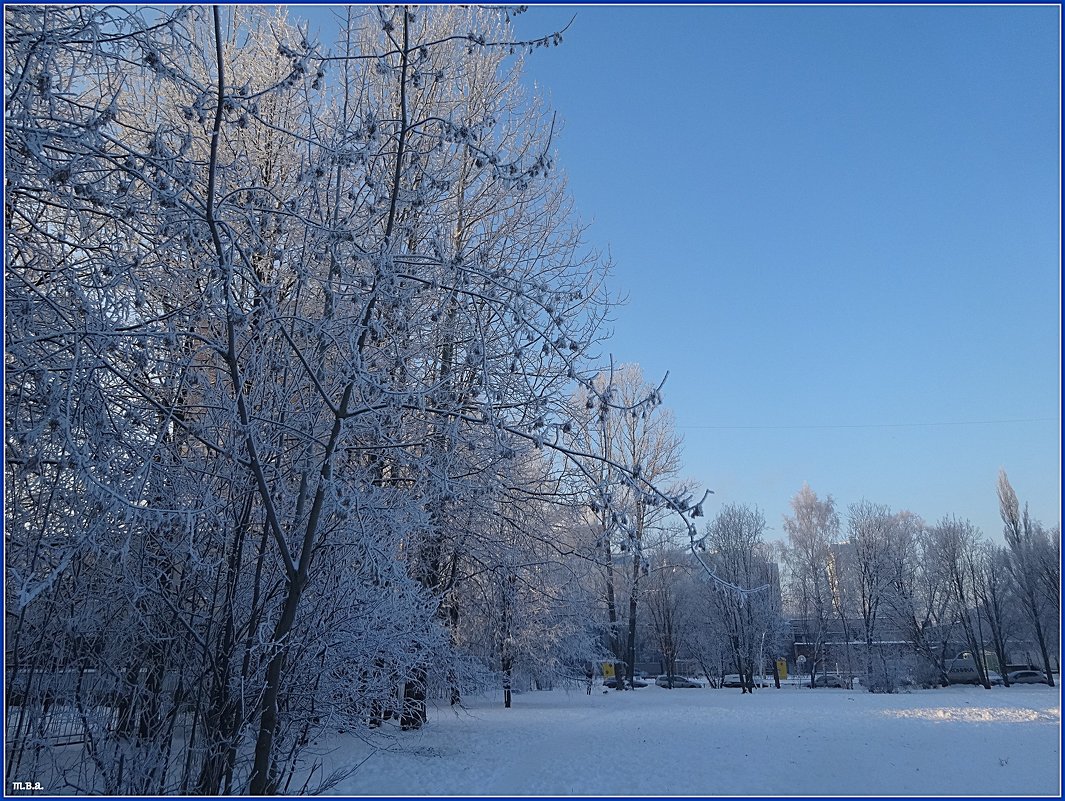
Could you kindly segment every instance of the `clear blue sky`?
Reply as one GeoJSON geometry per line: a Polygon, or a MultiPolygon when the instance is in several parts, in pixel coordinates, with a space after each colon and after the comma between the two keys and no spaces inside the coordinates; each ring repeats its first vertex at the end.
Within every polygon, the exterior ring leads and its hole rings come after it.
{"type": "Polygon", "coordinates": [[[893,7],[535,6],[515,20],[519,37],[553,32],[576,15],[561,47],[538,50],[526,59],[527,84],[546,96],[566,125],[557,140],[557,162],[567,175],[591,245],[610,251],[616,266],[611,286],[629,299],[616,313],[610,350],[617,360],[639,362],[650,379],[671,373],[664,392],[685,441],[685,475],[716,492],[708,514],[727,501],[759,505],[777,538],[791,497],[807,481],[819,495],[833,494],[842,509],[863,497],[936,520],[948,513],[969,518],[988,535],[1001,539],[994,480],[1001,466],[1036,517],[1051,525],[1060,521],[1060,259],[1059,10],[1055,7],[893,7]]]}

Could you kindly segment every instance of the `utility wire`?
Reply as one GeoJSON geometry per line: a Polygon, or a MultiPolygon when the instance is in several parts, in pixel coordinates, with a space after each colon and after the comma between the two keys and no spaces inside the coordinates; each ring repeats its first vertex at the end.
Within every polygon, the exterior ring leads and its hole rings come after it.
{"type": "Polygon", "coordinates": [[[929,422],[850,424],[802,425],[778,425],[726,426],[704,425],[676,425],[677,429],[734,430],[813,430],[836,429],[869,429],[926,427],[1033,423],[1060,422],[1060,418],[1046,417],[1038,418],[929,422]]]}

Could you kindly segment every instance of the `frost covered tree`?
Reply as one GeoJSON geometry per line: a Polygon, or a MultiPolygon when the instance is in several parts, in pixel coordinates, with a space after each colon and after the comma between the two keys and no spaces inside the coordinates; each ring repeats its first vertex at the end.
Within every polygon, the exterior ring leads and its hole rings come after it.
{"type": "Polygon", "coordinates": [[[686,585],[689,599],[688,616],[688,626],[683,632],[683,642],[706,676],[711,687],[718,687],[724,675],[730,672],[732,660],[732,651],[727,629],[716,608],[713,594],[699,586],[693,575],[686,585]]]}
{"type": "MultiPolygon", "coordinates": [[[[349,8],[336,45],[324,50],[274,11],[253,7],[148,9],[91,6],[23,6],[6,10],[6,462],[8,707],[20,709],[8,771],[57,776],[54,786],[111,794],[312,792],[332,785],[306,747],[327,728],[357,729],[396,710],[408,727],[422,725],[433,664],[452,665],[448,684],[461,684],[454,619],[471,554],[490,555],[489,574],[524,563],[536,547],[494,548],[491,508],[553,492],[507,465],[533,450],[585,475],[589,458],[571,440],[569,399],[578,385],[609,409],[617,405],[596,390],[587,363],[606,309],[603,262],[583,247],[564,183],[553,168],[553,117],[519,88],[522,56],[560,37],[513,43],[503,8],[349,8]],[[90,760],[59,764],[44,738],[50,698],[80,714],[90,760]]],[[[632,484],[676,514],[691,516],[696,506],[661,490],[627,466],[632,484]]]]}
{"type": "MultiPolygon", "coordinates": [[[[686,552],[673,549],[664,549],[651,557],[651,565],[644,589],[644,601],[650,621],[655,643],[662,657],[662,668],[671,688],[676,672],[676,663],[683,647],[690,644],[690,637],[699,612],[699,596],[692,578],[691,558],[686,552]]],[[[705,656],[705,652],[697,652],[697,657],[705,656]]]]}
{"type": "Polygon", "coordinates": [[[498,498],[494,509],[482,509],[478,520],[472,521],[454,582],[457,592],[455,609],[463,609],[461,623],[456,620],[456,632],[463,650],[481,659],[499,675],[506,708],[511,706],[511,689],[520,686],[550,687],[557,679],[572,679],[583,672],[583,663],[598,658],[594,609],[596,600],[591,588],[591,564],[575,556],[581,546],[573,531],[573,508],[563,505],[563,498],[552,496],[548,490],[560,480],[551,463],[530,447],[523,456],[525,479],[517,482],[513,469],[511,481],[516,491],[498,498]],[[541,497],[534,496],[528,488],[540,487],[541,497]]]}
{"type": "Polygon", "coordinates": [[[889,588],[884,597],[890,622],[908,639],[919,663],[929,666],[934,675],[919,675],[918,679],[926,683],[947,684],[947,659],[956,655],[947,651],[955,636],[956,618],[953,613],[952,599],[947,570],[939,558],[938,539],[934,531],[915,515],[903,511],[896,517],[895,542],[889,557],[889,588]]]}
{"type": "Polygon", "coordinates": [[[1047,684],[1054,687],[1048,643],[1045,609],[1049,606],[1060,613],[1060,583],[1054,584],[1054,578],[1060,579],[1060,534],[1056,535],[1057,548],[1052,544],[1056,540],[1049,535],[1040,523],[1031,519],[1026,505],[1023,510],[1005,471],[1000,470],[997,485],[1000,513],[1003,523],[1003,531],[1010,555],[1009,565],[1023,609],[1036,639],[1043,661],[1047,684]]]}
{"type": "Polygon", "coordinates": [[[890,587],[890,575],[889,568],[892,550],[898,546],[897,517],[885,506],[863,501],[850,507],[848,511],[849,542],[853,551],[854,580],[857,586],[857,606],[863,629],[865,646],[864,653],[864,669],[869,686],[877,686],[874,680],[874,641],[876,637],[884,598],[890,587]]]}
{"type": "Polygon", "coordinates": [[[1060,619],[1061,571],[1060,536],[1060,524],[1056,524],[1046,531],[1046,537],[1039,562],[1039,586],[1047,602],[1050,613],[1051,619],[1060,619]]]}
{"type": "Polygon", "coordinates": [[[765,526],[764,516],[758,509],[739,505],[726,505],[708,525],[706,537],[707,559],[713,563],[716,575],[733,584],[746,587],[769,586],[768,591],[750,595],[738,594],[713,583],[709,584],[711,603],[727,634],[733,660],[741,677],[742,692],[753,692],[755,675],[763,671],[767,640],[772,654],[776,632],[780,629],[781,610],[779,589],[764,538],[765,526]]]}
{"type": "Polygon", "coordinates": [[[994,650],[1003,675],[1004,685],[1011,686],[1006,668],[1009,663],[1008,652],[1010,642],[1021,627],[1019,616],[1015,613],[1019,610],[1009,570],[1009,554],[1007,549],[985,541],[980,547],[974,567],[974,590],[980,613],[988,625],[994,650]]]}
{"type": "Polygon", "coordinates": [[[809,661],[811,687],[819,665],[824,661],[824,645],[829,620],[833,608],[828,573],[832,544],[839,540],[839,519],[832,496],[822,499],[805,483],[802,489],[791,500],[793,515],[784,517],[784,529],[788,538],[787,558],[792,585],[791,594],[798,607],[803,623],[803,636],[812,649],[813,658],[809,661]]]}
{"type": "Polygon", "coordinates": [[[992,689],[984,653],[984,641],[980,616],[977,612],[977,567],[982,539],[980,532],[968,520],[946,517],[930,529],[932,544],[931,555],[939,565],[945,579],[950,600],[953,619],[961,625],[969,650],[973,657],[979,682],[987,689],[992,689]]]}
{"type": "MultiPolygon", "coordinates": [[[[627,679],[631,683],[635,666],[637,623],[642,580],[649,570],[650,535],[673,510],[645,490],[641,483],[662,484],[675,478],[680,468],[681,441],[675,432],[672,414],[663,405],[648,406],[643,400],[656,396],[659,388],[646,382],[638,365],[627,364],[598,374],[591,390],[582,389],[573,400],[574,433],[584,449],[595,456],[587,460],[584,494],[590,499],[589,508],[596,530],[596,549],[603,565],[606,603],[611,647],[617,659],[627,665],[627,679]],[[627,588],[627,600],[618,596],[627,588]]],[[[671,488],[670,494],[679,494],[679,488],[671,488]]]]}
{"type": "MultiPolygon", "coordinates": [[[[621,405],[633,409],[626,414],[617,415],[618,443],[634,479],[639,477],[656,484],[674,480],[680,470],[681,440],[675,431],[672,413],[664,406],[647,409],[639,407],[640,400],[655,389],[642,380],[642,372],[631,366],[626,368],[625,377],[616,387],[621,405]]],[[[633,682],[636,657],[636,641],[641,579],[650,571],[647,551],[654,543],[648,541],[652,533],[672,510],[656,502],[651,502],[637,486],[632,504],[633,512],[628,545],[630,552],[628,619],[625,652],[629,683],[633,682]]]]}
{"type": "MultiPolygon", "coordinates": [[[[385,490],[351,516],[359,468],[342,435],[356,436],[345,406],[327,398],[343,361],[325,346],[328,323],[339,327],[313,274],[324,239],[308,184],[263,160],[263,141],[244,132],[299,125],[314,113],[298,59],[277,51],[277,41],[295,34],[279,22],[265,25],[229,17],[245,31],[239,59],[256,58],[273,67],[239,72],[241,85],[225,80],[235,72],[218,8],[185,10],[150,24],[131,11],[88,8],[25,8],[7,19],[9,68],[25,80],[10,83],[8,145],[19,168],[8,172],[10,254],[7,264],[10,363],[30,391],[35,373],[63,391],[41,409],[56,440],[57,462],[68,464],[72,506],[100,497],[87,537],[68,538],[58,558],[16,566],[17,606],[35,623],[66,582],[70,593],[106,583],[115,614],[77,616],[87,629],[80,665],[112,684],[119,723],[94,746],[95,775],[67,778],[110,792],[216,791],[247,786],[258,792],[286,787],[304,729],[330,717],[359,714],[341,698],[348,658],[405,641],[431,642],[419,590],[388,555],[417,510],[403,494],[385,490]],[[346,614],[324,639],[299,612],[320,601],[346,614]],[[290,693],[312,672],[335,683],[298,704],[290,693]],[[201,759],[172,765],[174,744],[185,737],[201,759]],[[254,764],[240,757],[253,721],[259,721],[254,764]],[[367,603],[380,607],[378,634],[368,637],[367,603]],[[355,567],[339,574],[322,566],[325,552],[333,559],[355,567]],[[381,539],[353,537],[352,523],[369,526],[381,539]],[[338,609],[330,578],[348,588],[338,609]],[[45,277],[51,312],[39,308],[45,277]],[[279,119],[277,108],[300,111],[279,119]],[[391,588],[382,606],[379,586],[391,588]]],[[[40,462],[36,410],[19,404],[8,416],[9,447],[40,462]]],[[[11,491],[24,494],[29,515],[43,497],[33,476],[8,471],[11,491]]],[[[319,156],[282,128],[286,149],[272,157],[288,165],[319,156]]],[[[53,665],[69,665],[80,647],[60,630],[53,665]]],[[[20,525],[28,552],[39,554],[44,521],[20,525]]],[[[30,683],[44,672],[29,666],[30,683]]],[[[373,435],[384,431],[367,417],[373,435]]]]}

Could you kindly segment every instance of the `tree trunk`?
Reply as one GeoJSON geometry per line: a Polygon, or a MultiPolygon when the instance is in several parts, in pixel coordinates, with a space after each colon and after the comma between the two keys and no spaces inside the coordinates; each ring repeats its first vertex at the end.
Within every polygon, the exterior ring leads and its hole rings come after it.
{"type": "Polygon", "coordinates": [[[1051,687],[1055,686],[1045,637],[1039,616],[1037,607],[1032,601],[1030,610],[1033,619],[1043,661],[1045,676],[1046,674],[1047,684],[1051,687]]]}
{"type": "MultiPolygon", "coordinates": [[[[626,670],[629,686],[633,686],[632,682],[634,678],[635,662],[635,650],[638,596],[638,579],[639,557],[635,555],[633,570],[634,574],[632,587],[629,600],[629,613],[626,652],[626,670]]],[[[617,682],[623,689],[626,685],[620,676],[617,682]]]]}
{"type": "Polygon", "coordinates": [[[619,631],[619,623],[614,585],[614,576],[612,555],[609,545],[605,543],[603,547],[605,558],[605,566],[607,579],[606,584],[606,594],[609,628],[610,648],[615,657],[620,657],[622,652],[619,631]]]}
{"type": "Polygon", "coordinates": [[[512,666],[512,660],[509,654],[504,653],[501,660],[503,676],[504,708],[511,709],[512,666]]]}
{"type": "Polygon", "coordinates": [[[420,666],[413,670],[404,685],[404,690],[400,720],[401,730],[420,729],[425,723],[427,719],[426,700],[426,693],[428,678],[428,671],[426,667],[420,666]]]}
{"type": "Polygon", "coordinates": [[[283,664],[287,646],[285,642],[293,626],[302,591],[302,581],[298,576],[290,579],[284,606],[271,640],[273,652],[267,667],[265,688],[261,704],[260,724],[254,751],[254,761],[249,784],[249,795],[271,795],[276,793],[276,766],[272,757],[273,743],[278,723],[278,711],[283,664]]]}
{"type": "MultiPolygon", "coordinates": [[[[459,621],[459,611],[458,600],[453,593],[448,609],[448,620],[452,645],[456,644],[459,621]]],[[[450,686],[450,706],[461,705],[461,694],[458,682],[458,677],[452,665],[448,670],[448,682],[450,686]]],[[[452,585],[454,582],[456,559],[453,564],[452,575],[452,585]]]]}
{"type": "MultiPolygon", "coordinates": [[[[635,689],[634,678],[636,651],[635,647],[636,637],[638,599],[642,557],[641,548],[645,511],[643,503],[637,501],[637,519],[633,552],[627,642],[626,652],[627,674],[629,686],[635,689]]],[[[620,680],[618,684],[625,685],[620,680]]]]}

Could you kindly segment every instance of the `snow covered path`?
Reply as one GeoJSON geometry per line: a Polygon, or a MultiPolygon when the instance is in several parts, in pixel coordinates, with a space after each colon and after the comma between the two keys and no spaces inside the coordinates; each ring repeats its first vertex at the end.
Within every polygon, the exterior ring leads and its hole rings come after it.
{"type": "MultiPolygon", "coordinates": [[[[1059,795],[1060,780],[1060,691],[1043,686],[1030,685],[1007,688],[954,687],[889,696],[834,689],[770,688],[745,697],[737,690],[643,688],[630,693],[534,692],[515,695],[514,708],[506,711],[498,699],[470,699],[464,712],[444,708],[431,712],[429,727],[419,732],[394,732],[393,751],[375,753],[332,793],[348,795],[1059,795]]],[[[351,737],[336,737],[327,765],[356,764],[372,752],[370,746],[351,737]]]]}

